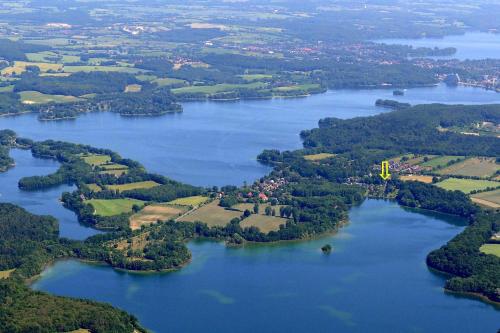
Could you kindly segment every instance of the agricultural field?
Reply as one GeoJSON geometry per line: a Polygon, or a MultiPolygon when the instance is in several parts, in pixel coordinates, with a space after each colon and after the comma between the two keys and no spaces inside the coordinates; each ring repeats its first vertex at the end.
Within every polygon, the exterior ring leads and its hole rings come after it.
{"type": "Polygon", "coordinates": [[[275,88],[274,87],[273,92],[281,92],[300,91],[307,91],[315,89],[319,89],[321,86],[318,84],[302,84],[300,85],[296,85],[286,86],[275,88]]]}
{"type": "Polygon", "coordinates": [[[168,204],[176,205],[189,206],[195,207],[205,203],[209,200],[209,198],[205,196],[193,196],[189,197],[179,198],[172,201],[168,202],[168,204]]]}
{"type": "Polygon", "coordinates": [[[155,223],[159,220],[162,221],[166,221],[177,217],[187,212],[189,208],[185,206],[166,204],[154,204],[146,206],[140,211],[130,217],[130,228],[133,230],[140,229],[142,225],[147,225],[155,223]]]}
{"type": "Polygon", "coordinates": [[[124,73],[137,74],[143,72],[147,72],[147,71],[140,69],[132,67],[127,67],[121,66],[123,67],[113,66],[93,66],[84,65],[80,66],[64,66],[64,72],[68,73],[83,72],[105,71],[106,72],[119,72],[124,73]]]}
{"type": "Polygon", "coordinates": [[[114,175],[116,177],[118,177],[124,174],[128,173],[128,168],[126,169],[114,169],[110,170],[100,171],[99,174],[103,174],[114,175]]]}
{"type": "Polygon", "coordinates": [[[91,155],[82,156],[83,160],[88,164],[92,166],[99,166],[107,163],[111,161],[111,157],[109,155],[105,155],[89,154],[91,155]]]}
{"type": "MultiPolygon", "coordinates": [[[[483,192],[472,195],[471,200],[481,205],[491,208],[500,208],[500,189],[497,190],[484,192],[483,192]]],[[[498,184],[500,185],[500,181],[498,184]]]]}
{"type": "Polygon", "coordinates": [[[9,277],[14,271],[16,269],[12,269],[8,270],[0,271],[0,279],[5,279],[9,277]]]}
{"type": "Polygon", "coordinates": [[[161,185],[153,181],[140,181],[142,182],[137,182],[124,184],[116,185],[105,185],[108,189],[120,192],[137,189],[145,189],[159,186],[161,185]]]}
{"type": "Polygon", "coordinates": [[[449,166],[438,171],[439,174],[448,175],[458,175],[480,177],[490,177],[496,173],[500,168],[500,164],[497,164],[494,158],[477,157],[475,158],[470,158],[458,163],[453,164],[449,166]]]}
{"type": "Polygon", "coordinates": [[[13,65],[5,68],[0,71],[1,75],[7,76],[16,74],[17,75],[21,74],[26,71],[26,67],[31,66],[38,67],[41,72],[55,71],[54,72],[62,71],[64,65],[51,63],[37,62],[15,61],[13,65]]]}
{"type": "Polygon", "coordinates": [[[436,168],[441,167],[445,167],[449,162],[454,161],[458,159],[462,159],[465,157],[463,156],[441,156],[433,158],[432,158],[425,162],[418,164],[423,167],[429,167],[433,169],[436,168]]]}
{"type": "Polygon", "coordinates": [[[201,207],[186,215],[177,220],[180,222],[193,222],[200,221],[206,223],[209,227],[218,226],[224,226],[228,224],[233,218],[242,216],[240,211],[227,210],[222,207],[218,206],[220,200],[215,200],[210,203],[201,207]]]}
{"type": "Polygon", "coordinates": [[[303,158],[310,161],[317,161],[329,158],[336,156],[335,154],[325,153],[320,153],[316,154],[304,155],[303,158]]]}
{"type": "Polygon", "coordinates": [[[495,188],[500,186],[500,182],[491,181],[487,180],[465,179],[453,178],[449,178],[435,184],[443,189],[450,190],[458,190],[463,192],[467,194],[475,190],[484,190],[488,188],[495,188]]]}
{"type": "Polygon", "coordinates": [[[242,228],[251,227],[258,227],[261,232],[266,233],[279,230],[280,225],[284,225],[286,223],[286,219],[279,217],[268,216],[260,214],[252,214],[239,223],[242,228]]]}
{"type": "Polygon", "coordinates": [[[267,79],[271,79],[273,76],[270,74],[245,74],[239,76],[244,80],[249,82],[253,81],[257,81],[267,79]]]}
{"type": "Polygon", "coordinates": [[[155,83],[160,87],[163,87],[168,86],[166,87],[173,86],[181,86],[186,84],[186,81],[180,79],[170,78],[156,78],[158,79],[154,79],[150,82],[155,83]]]}
{"type": "Polygon", "coordinates": [[[98,166],[101,168],[107,170],[127,170],[128,168],[128,166],[122,164],[112,163],[108,163],[106,164],[102,164],[98,166]]]}
{"type": "Polygon", "coordinates": [[[55,95],[45,94],[35,91],[23,91],[19,93],[22,103],[27,104],[43,104],[55,102],[56,103],[68,103],[80,101],[81,99],[73,96],[59,95],[55,95]]]}
{"type": "Polygon", "coordinates": [[[133,93],[140,92],[142,90],[142,86],[138,84],[130,84],[125,87],[125,91],[123,92],[129,93],[133,93]]]}
{"type": "Polygon", "coordinates": [[[403,157],[407,160],[403,162],[413,166],[414,165],[420,165],[425,162],[426,158],[429,161],[436,157],[434,156],[436,155],[420,155],[410,154],[407,154],[400,156],[391,159],[395,162],[398,163],[402,162],[403,157]]]}
{"type": "Polygon", "coordinates": [[[14,88],[14,85],[6,85],[8,86],[4,86],[0,87],[0,93],[9,92],[13,92],[14,88]]]}
{"type": "Polygon", "coordinates": [[[266,87],[266,84],[262,82],[252,82],[254,83],[240,84],[222,84],[199,86],[191,86],[173,89],[171,90],[173,94],[198,93],[208,94],[208,95],[222,92],[231,91],[235,89],[242,89],[240,88],[249,89],[262,89],[266,87]]]}
{"type": "Polygon", "coordinates": [[[494,255],[498,257],[500,257],[500,244],[485,244],[480,247],[480,251],[486,254],[489,254],[494,255]]]}
{"type": "Polygon", "coordinates": [[[86,184],[86,185],[91,191],[98,192],[102,191],[102,188],[98,185],[94,183],[90,184],[86,184]]]}
{"type": "Polygon", "coordinates": [[[400,178],[398,179],[405,181],[417,181],[429,184],[432,183],[433,176],[415,175],[403,175],[398,177],[400,178]]]}
{"type": "Polygon", "coordinates": [[[132,206],[137,205],[141,207],[144,206],[144,201],[132,199],[112,199],[108,200],[104,199],[92,199],[85,202],[92,205],[95,211],[95,215],[106,216],[112,216],[124,213],[128,213],[132,211],[132,206]]]}

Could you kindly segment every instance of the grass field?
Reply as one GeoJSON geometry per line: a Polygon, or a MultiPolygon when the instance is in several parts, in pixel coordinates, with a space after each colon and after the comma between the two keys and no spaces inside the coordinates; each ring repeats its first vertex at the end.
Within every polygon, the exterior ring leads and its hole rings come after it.
{"type": "Polygon", "coordinates": [[[421,163],[420,166],[425,167],[432,167],[430,168],[442,167],[446,166],[450,161],[459,159],[460,158],[464,158],[464,156],[440,156],[438,157],[432,158],[426,162],[421,163]]]}
{"type": "Polygon", "coordinates": [[[319,154],[304,155],[303,158],[310,161],[317,161],[329,158],[336,156],[335,154],[325,153],[317,153],[319,154]]]}
{"type": "Polygon", "coordinates": [[[85,202],[91,204],[95,210],[95,215],[106,216],[110,216],[117,215],[123,213],[127,213],[131,212],[134,205],[143,206],[144,202],[140,200],[130,199],[113,199],[109,200],[99,199],[92,199],[85,202]]]}
{"type": "Polygon", "coordinates": [[[485,244],[480,247],[480,251],[486,254],[490,254],[500,257],[500,244],[485,244]]]}
{"type": "Polygon", "coordinates": [[[12,270],[8,270],[0,271],[0,279],[5,279],[9,277],[12,273],[13,271],[14,273],[15,269],[10,269],[12,270]]]}
{"type": "MultiPolygon", "coordinates": [[[[472,195],[472,200],[477,203],[486,206],[490,208],[500,208],[500,189],[497,190],[484,192],[483,192],[472,195]]],[[[500,185],[500,181],[498,184],[500,185]]]]}
{"type": "Polygon", "coordinates": [[[209,198],[204,196],[190,196],[192,197],[179,198],[169,202],[169,204],[179,205],[188,206],[194,206],[192,207],[198,206],[208,201],[209,198]]]}
{"type": "Polygon", "coordinates": [[[82,99],[73,96],[59,95],[55,95],[45,94],[35,91],[24,91],[19,93],[22,103],[27,104],[42,104],[54,102],[59,103],[67,103],[79,101],[82,99]]]}
{"type": "Polygon", "coordinates": [[[182,217],[178,221],[192,222],[199,221],[206,223],[209,227],[216,226],[224,226],[228,224],[232,218],[241,217],[241,212],[237,211],[226,210],[222,207],[218,206],[219,200],[215,200],[207,205],[202,206],[191,213],[182,217]]]}
{"type": "Polygon", "coordinates": [[[115,170],[110,170],[100,171],[99,174],[106,174],[113,175],[117,177],[118,177],[124,174],[128,173],[128,169],[117,169],[119,170],[113,169],[115,170]]]}
{"type": "Polygon", "coordinates": [[[111,157],[108,155],[104,155],[92,154],[90,155],[82,156],[83,160],[88,164],[94,166],[99,166],[103,164],[105,164],[111,161],[111,157]]]}
{"type": "Polygon", "coordinates": [[[140,181],[142,182],[137,182],[124,184],[116,185],[107,185],[106,187],[111,190],[114,190],[120,192],[129,190],[140,189],[144,189],[156,187],[161,185],[153,181],[140,181]]]}
{"type": "Polygon", "coordinates": [[[304,84],[300,85],[296,85],[286,86],[275,88],[274,87],[273,91],[278,92],[283,92],[298,91],[302,90],[307,91],[312,89],[316,89],[320,88],[320,85],[318,84],[304,84]]]}
{"type": "Polygon", "coordinates": [[[153,205],[149,205],[145,207],[137,213],[131,216],[130,221],[130,226],[132,230],[140,229],[141,225],[147,225],[155,223],[159,220],[161,221],[165,221],[179,216],[186,212],[189,208],[185,206],[174,205],[166,204],[155,204],[153,205]]]}
{"type": "Polygon", "coordinates": [[[14,88],[14,85],[6,85],[8,86],[4,86],[0,87],[0,93],[9,92],[13,92],[14,88]]]}
{"type": "Polygon", "coordinates": [[[500,182],[491,181],[487,180],[463,179],[453,178],[448,178],[436,184],[438,186],[447,190],[457,190],[461,191],[465,193],[469,193],[474,190],[483,190],[489,187],[496,187],[500,185],[500,182]]]}
{"type": "Polygon", "coordinates": [[[279,226],[286,223],[286,219],[279,217],[268,216],[260,214],[253,214],[243,220],[240,224],[242,228],[249,227],[253,226],[259,228],[260,232],[267,233],[271,231],[275,231],[279,230],[279,226]]]}
{"type": "Polygon", "coordinates": [[[147,72],[146,70],[130,67],[107,66],[64,66],[64,72],[70,73],[81,72],[106,71],[104,72],[120,72],[125,73],[136,74],[142,72],[147,72]]]}
{"type": "Polygon", "coordinates": [[[128,168],[128,166],[122,164],[114,163],[106,163],[108,164],[102,164],[98,166],[106,170],[127,170],[128,168]]]}
{"type": "Polygon", "coordinates": [[[0,73],[3,75],[7,75],[20,74],[25,71],[27,66],[35,66],[39,68],[41,72],[46,72],[50,70],[53,71],[61,71],[64,65],[61,64],[57,64],[41,62],[33,62],[19,61],[15,61],[13,65],[2,69],[0,73]]]}
{"type": "Polygon", "coordinates": [[[252,82],[250,81],[255,81],[272,78],[272,75],[270,74],[247,74],[243,75],[240,75],[240,77],[247,81],[252,82]]]}
{"type": "Polygon", "coordinates": [[[496,163],[495,158],[489,158],[479,157],[477,158],[470,158],[464,161],[460,162],[439,170],[438,174],[453,175],[473,176],[478,177],[489,177],[495,174],[496,170],[500,170],[500,165],[496,163]]]}
{"type": "Polygon", "coordinates": [[[94,183],[90,184],[86,184],[87,187],[91,190],[95,192],[99,192],[102,191],[102,188],[98,185],[94,183]]]}
{"type": "Polygon", "coordinates": [[[417,181],[425,183],[432,183],[433,176],[413,175],[403,175],[405,176],[401,176],[398,178],[404,181],[417,181]]]}
{"type": "Polygon", "coordinates": [[[173,86],[175,85],[177,86],[186,84],[186,81],[180,79],[170,78],[159,78],[154,80],[153,79],[152,83],[156,83],[159,87],[169,86],[173,86]]]}
{"type": "Polygon", "coordinates": [[[173,89],[171,90],[173,94],[194,93],[213,94],[221,92],[231,91],[235,89],[243,88],[250,89],[258,89],[265,88],[267,84],[260,82],[251,82],[253,83],[241,84],[222,84],[199,86],[192,86],[173,89]]]}

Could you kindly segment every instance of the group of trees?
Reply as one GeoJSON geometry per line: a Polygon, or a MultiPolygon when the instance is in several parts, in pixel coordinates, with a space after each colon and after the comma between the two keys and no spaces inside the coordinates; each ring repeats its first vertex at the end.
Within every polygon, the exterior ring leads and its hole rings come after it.
{"type": "Polygon", "coordinates": [[[98,94],[124,92],[126,86],[130,84],[136,84],[141,83],[133,75],[115,72],[92,71],[90,72],[77,72],[67,76],[40,76],[35,73],[28,72],[22,75],[20,79],[14,83],[14,92],[29,91],[37,91],[46,94],[78,96],[95,93],[98,94]]]}
{"type": "Polygon", "coordinates": [[[495,137],[479,136],[468,136],[450,131],[438,131],[439,127],[444,128],[467,125],[479,121],[490,121],[494,123],[500,123],[500,105],[449,105],[433,104],[431,105],[420,105],[370,117],[364,117],[345,120],[330,118],[324,119],[319,122],[319,128],[301,132],[305,147],[324,147],[333,152],[342,153],[358,148],[384,150],[393,153],[409,152],[433,154],[500,156],[500,147],[495,137]]]}
{"type": "Polygon", "coordinates": [[[500,302],[500,258],[493,255],[488,255],[481,253],[479,249],[484,243],[488,242],[492,235],[500,231],[500,214],[493,212],[483,212],[472,219],[471,225],[441,248],[430,253],[427,258],[427,264],[432,268],[455,275],[446,281],[446,288],[453,291],[475,293],[483,295],[496,302],[500,302]]]}
{"type": "Polygon", "coordinates": [[[25,53],[34,53],[49,50],[51,47],[40,45],[30,44],[19,41],[13,41],[9,39],[0,39],[0,59],[4,59],[9,61],[13,61],[17,60],[22,61],[26,61],[27,59],[25,53]]]}
{"type": "Polygon", "coordinates": [[[78,247],[73,243],[79,243],[58,238],[58,222],[53,217],[32,215],[20,207],[10,204],[0,203],[0,270],[14,270],[8,279],[0,279],[0,332],[63,332],[84,329],[102,333],[115,332],[132,332],[137,329],[142,331],[137,322],[136,318],[109,305],[91,301],[79,300],[49,295],[45,293],[33,291],[25,284],[24,280],[39,274],[44,267],[56,258],[74,256],[72,247],[78,247]],[[43,311],[44,315],[40,316],[43,311]]]}

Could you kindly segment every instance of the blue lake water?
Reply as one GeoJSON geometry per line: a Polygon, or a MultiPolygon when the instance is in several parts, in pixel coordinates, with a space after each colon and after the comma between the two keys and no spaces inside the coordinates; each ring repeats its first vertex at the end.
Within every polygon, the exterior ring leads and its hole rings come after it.
{"type": "Polygon", "coordinates": [[[326,117],[348,118],[378,114],[388,110],[374,105],[378,98],[393,99],[414,104],[425,103],[451,103],[460,104],[500,102],[500,94],[478,88],[457,87],[452,88],[442,85],[435,87],[408,89],[404,96],[392,97],[392,89],[354,90],[336,90],[306,98],[245,101],[226,103],[200,102],[184,104],[184,113],[155,118],[130,118],[111,113],[91,113],[70,121],[38,122],[35,115],[25,115],[16,117],[0,118],[0,128],[10,128],[22,136],[36,140],[53,139],[86,144],[114,150],[125,157],[134,159],[144,164],[149,170],[190,184],[206,186],[219,185],[241,185],[244,181],[251,182],[268,173],[270,169],[258,163],[255,157],[264,149],[297,149],[301,147],[299,131],[316,127],[319,119],[326,117]]]}
{"type": "Polygon", "coordinates": [[[432,332],[495,332],[499,327],[500,313],[491,305],[467,298],[460,298],[443,292],[444,278],[429,271],[425,263],[427,253],[443,244],[463,229],[461,220],[427,213],[423,214],[403,209],[393,202],[369,200],[350,211],[350,224],[335,235],[312,241],[272,245],[263,245],[232,249],[214,242],[192,242],[189,247],[193,253],[193,262],[178,272],[145,275],[120,272],[105,266],[92,265],[72,260],[59,262],[44,272],[41,279],[34,284],[35,289],[61,295],[88,298],[111,303],[136,315],[142,324],[155,332],[432,332]],[[322,255],[320,247],[329,242],[334,248],[332,255],[322,255]]]}
{"type": "MultiPolygon", "coordinates": [[[[209,242],[192,242],[193,262],[178,272],[144,275],[119,272],[105,266],[96,266],[74,261],[62,261],[45,271],[33,288],[56,294],[87,298],[109,302],[136,315],[144,326],[155,331],[254,332],[362,332],[371,331],[410,332],[452,332],[493,331],[498,328],[499,313],[492,306],[476,300],[445,294],[442,289],[444,278],[428,271],[424,260],[428,252],[440,246],[462,230],[460,221],[446,217],[407,211],[393,203],[370,200],[350,211],[351,223],[336,235],[313,241],[230,249],[221,244],[209,242]],[[324,256],[318,248],[330,242],[335,250],[330,256],[324,256]]],[[[348,118],[374,115],[388,110],[373,106],[377,98],[392,99],[412,103],[500,103],[500,95],[482,89],[461,87],[451,88],[442,86],[410,89],[403,96],[393,97],[391,89],[332,91],[302,99],[282,99],[225,103],[185,103],[183,113],[155,118],[128,118],[110,113],[87,114],[73,121],[39,122],[34,114],[0,119],[0,128],[13,128],[19,135],[37,140],[56,139],[113,149],[123,156],[140,161],[151,171],[196,185],[240,184],[264,176],[270,169],[255,162],[256,155],[266,148],[296,149],[301,147],[299,131],[317,126],[318,119],[326,117],[348,118]]],[[[35,159],[26,151],[12,150],[17,166],[0,176],[0,201],[14,202],[35,213],[53,215],[60,219],[62,236],[81,239],[95,232],[78,224],[74,215],[62,207],[58,200],[62,191],[72,190],[66,185],[42,192],[23,192],[17,189],[17,181],[24,176],[50,174],[59,166],[55,161],[35,159]]]]}
{"type": "Polygon", "coordinates": [[[411,45],[415,47],[437,47],[441,48],[450,47],[454,47],[458,50],[454,55],[445,57],[436,57],[436,59],[445,59],[454,58],[462,60],[469,59],[484,59],[489,58],[496,59],[500,58],[500,34],[487,33],[481,32],[469,32],[462,35],[456,35],[446,36],[442,38],[399,39],[385,39],[375,40],[375,42],[389,44],[411,45]]]}
{"type": "Polygon", "coordinates": [[[18,187],[18,182],[23,176],[46,175],[54,172],[59,168],[59,163],[53,160],[33,158],[30,151],[15,149],[9,154],[16,160],[16,166],[3,173],[0,173],[0,202],[10,202],[20,206],[35,214],[46,215],[51,215],[55,217],[59,220],[60,232],[60,236],[75,239],[84,239],[91,235],[98,233],[96,230],[80,225],[74,213],[64,208],[60,201],[61,193],[74,191],[75,187],[64,185],[47,190],[41,191],[21,191],[18,187]]]}

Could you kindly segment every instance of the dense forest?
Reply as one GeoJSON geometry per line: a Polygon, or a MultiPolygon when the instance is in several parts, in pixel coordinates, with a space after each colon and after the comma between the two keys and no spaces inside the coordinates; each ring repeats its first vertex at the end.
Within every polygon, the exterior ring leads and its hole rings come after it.
{"type": "Polygon", "coordinates": [[[95,93],[99,94],[120,92],[124,92],[126,86],[130,84],[136,84],[140,82],[133,76],[125,73],[105,72],[95,72],[79,72],[66,76],[40,76],[35,73],[27,72],[21,76],[20,80],[15,82],[14,87],[14,92],[29,91],[36,91],[47,94],[77,96],[95,93]]]}
{"type": "Polygon", "coordinates": [[[475,122],[482,121],[500,122],[500,105],[449,105],[433,104],[431,105],[420,105],[370,117],[364,117],[345,120],[330,118],[320,120],[318,129],[308,130],[301,133],[305,147],[311,148],[318,147],[323,147],[332,152],[339,153],[361,148],[366,149],[375,149],[388,151],[393,156],[403,152],[436,154],[500,156],[500,146],[495,137],[472,137],[445,130],[450,127],[469,125],[475,122]]]}
{"type": "Polygon", "coordinates": [[[427,258],[427,262],[430,267],[442,271],[455,275],[446,282],[446,288],[453,291],[474,293],[483,295],[493,301],[500,302],[500,258],[493,255],[487,255],[479,251],[479,248],[490,239],[492,235],[500,231],[500,217],[499,213],[489,212],[482,212],[472,221],[471,225],[441,248],[430,253],[427,258]]]}
{"type": "Polygon", "coordinates": [[[0,59],[4,59],[8,61],[12,61],[17,60],[23,61],[27,60],[26,55],[24,54],[31,52],[39,52],[49,50],[50,48],[46,46],[25,43],[20,41],[14,41],[7,39],[0,39],[0,59]]]}
{"type": "Polygon", "coordinates": [[[66,332],[83,328],[95,332],[131,332],[140,328],[135,318],[122,311],[116,309],[109,305],[96,302],[54,296],[30,290],[25,284],[24,280],[39,274],[46,265],[55,259],[72,255],[68,241],[58,239],[58,222],[51,216],[36,216],[15,205],[0,203],[0,232],[2,236],[0,242],[0,270],[14,270],[9,278],[0,280],[0,332],[66,332]]]}

